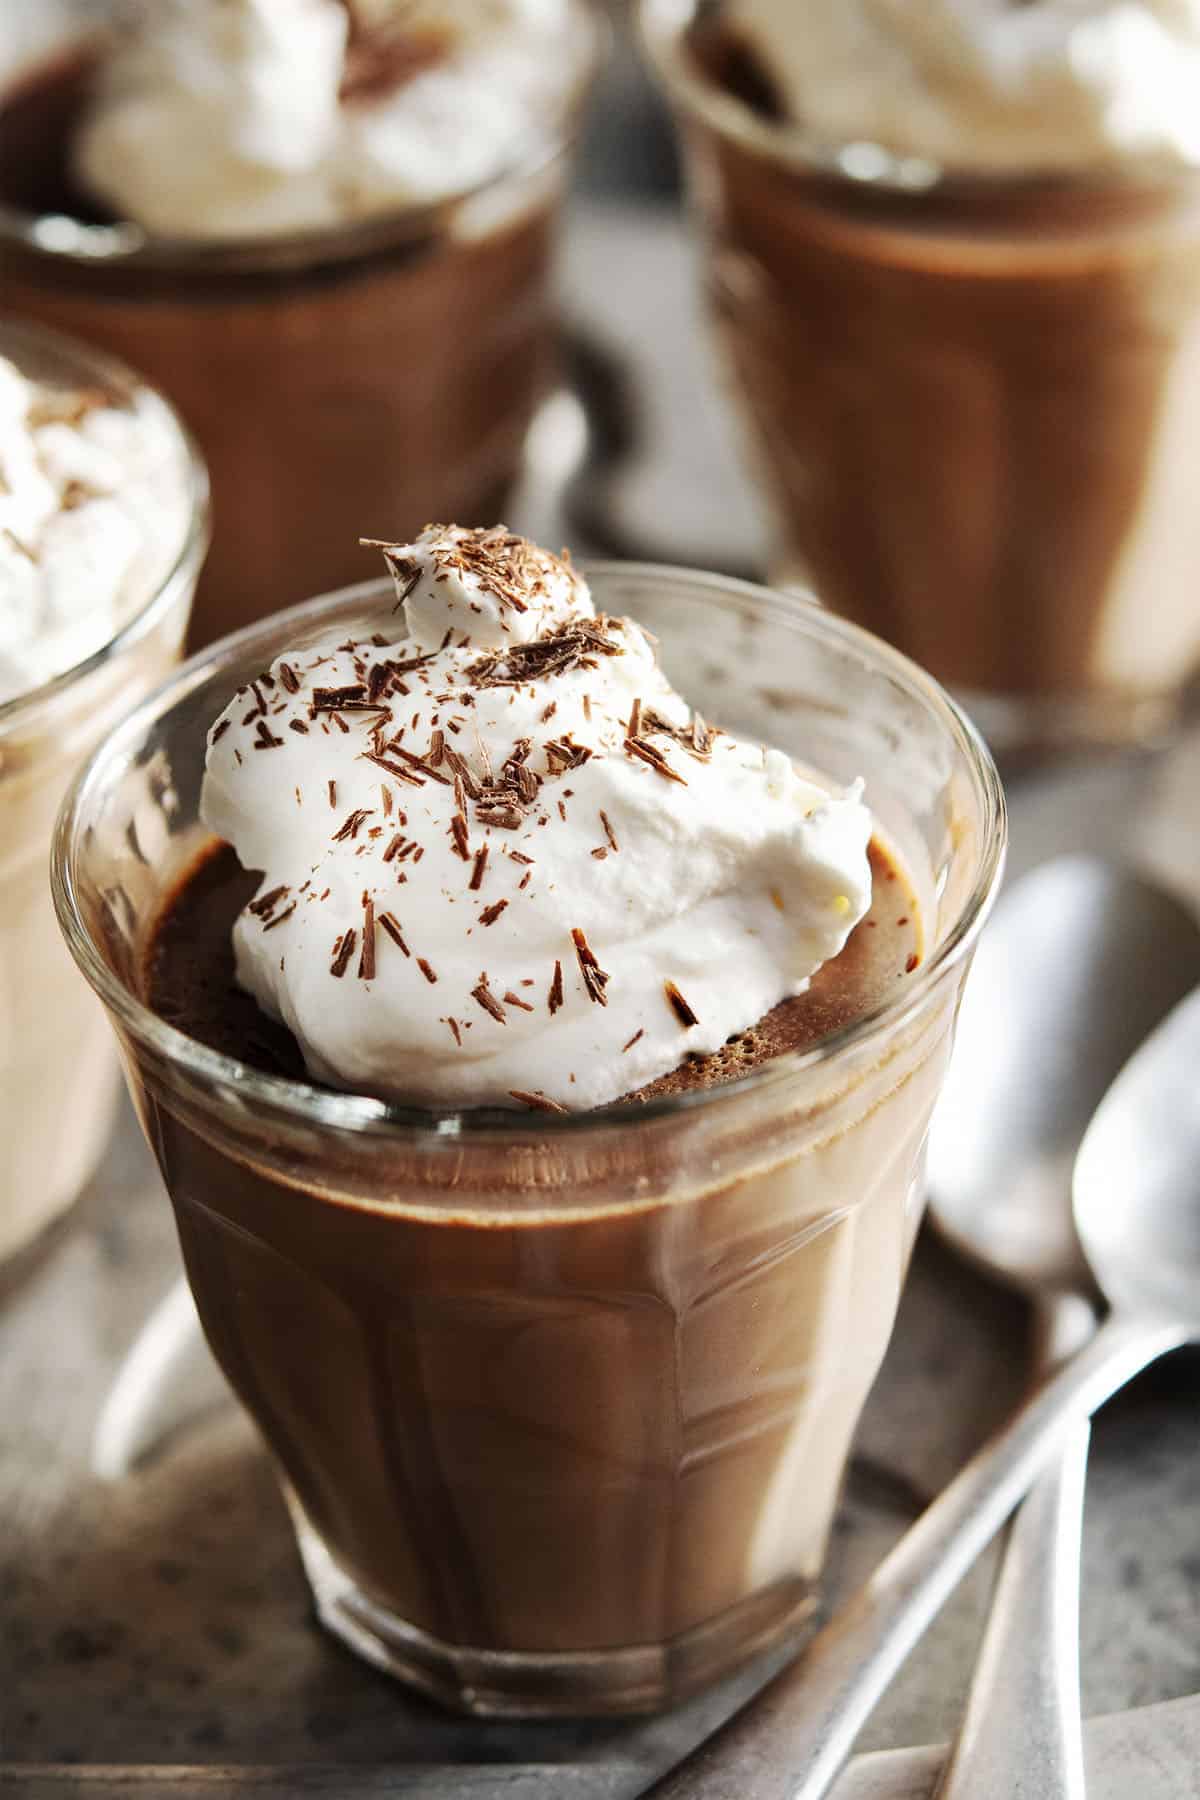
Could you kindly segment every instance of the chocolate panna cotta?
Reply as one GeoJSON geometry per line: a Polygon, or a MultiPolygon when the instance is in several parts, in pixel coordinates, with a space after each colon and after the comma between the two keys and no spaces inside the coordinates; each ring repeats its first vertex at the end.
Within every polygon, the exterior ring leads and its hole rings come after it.
{"type": "Polygon", "coordinates": [[[820,0],[801,34],[788,7],[770,0],[733,0],[697,11],[676,45],[667,7],[654,28],[676,93],[709,236],[715,318],[738,378],[776,515],[776,572],[811,587],[836,611],[886,638],[978,704],[990,737],[1012,743],[1149,730],[1200,659],[1200,618],[1189,573],[1200,547],[1189,482],[1200,370],[1200,8],[1140,0],[1131,5],[961,6],[890,11],[820,0]]]}
{"type": "Polygon", "coordinates": [[[451,1136],[397,1126],[366,1178],[346,1137],[278,1153],[215,1130],[149,1090],[153,1141],[175,1205],[187,1271],[212,1349],[278,1458],[323,1619],[432,1693],[483,1711],[619,1710],[665,1704],[775,1639],[811,1606],[851,1434],[889,1335],[917,1218],[914,1176],[948,1041],[952,995],[848,1067],[818,1068],[801,1094],[740,1082],[714,1125],[670,1100],[716,1090],[840,1031],[896,993],[927,952],[917,887],[855,785],[840,793],[699,715],[673,691],[638,625],[597,611],[576,570],[504,531],[429,527],[411,544],[385,546],[397,600],[352,631],[305,639],[248,682],[210,728],[202,814],[212,834],[165,892],[143,943],[142,994],[161,1019],[250,1069],[331,1092],[347,1089],[459,1116],[451,1136]]]}
{"type": "Polygon", "coordinates": [[[198,595],[190,641],[197,647],[299,598],[294,570],[319,589],[355,579],[359,519],[397,520],[413,531],[438,506],[474,515],[497,510],[520,469],[528,426],[552,376],[558,331],[548,280],[567,155],[597,45],[595,23],[583,0],[476,0],[344,6],[336,0],[183,0],[131,11],[121,31],[78,33],[38,63],[15,71],[0,91],[0,228],[7,308],[126,356],[171,395],[194,430],[211,468],[219,530],[198,595]],[[260,406],[246,428],[246,394],[288,396],[284,409],[260,406]],[[403,455],[380,458],[380,442],[403,444],[403,455]]]}

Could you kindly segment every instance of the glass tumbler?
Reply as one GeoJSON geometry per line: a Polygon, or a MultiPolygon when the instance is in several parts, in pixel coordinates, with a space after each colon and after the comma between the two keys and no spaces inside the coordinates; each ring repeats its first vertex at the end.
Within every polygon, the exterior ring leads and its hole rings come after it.
{"type": "Polygon", "coordinates": [[[60,818],[53,870],[59,916],[72,951],[111,1013],[135,1101],[173,1202],[188,1277],[210,1346],[276,1459],[320,1618],[362,1656],[453,1706],[483,1714],[611,1713],[665,1707],[794,1629],[813,1605],[852,1434],[889,1338],[921,1206],[922,1145],[947,1061],[960,988],[1003,864],[1005,806],[982,741],[937,687],[901,656],[809,603],[717,577],[645,566],[603,565],[587,570],[598,609],[634,616],[657,635],[666,672],[707,718],[769,740],[841,784],[863,775],[877,821],[912,876],[926,922],[927,961],[878,1008],[805,1052],[782,1056],[726,1087],[570,1115],[422,1111],[263,1074],[198,1043],[147,1009],[140,974],[149,931],[182,873],[210,837],[196,814],[207,727],[234,692],[279,654],[363,617],[392,591],[375,583],[319,599],[196,658],[111,738],[76,784],[60,818]]]}
{"type": "Polygon", "coordinates": [[[193,614],[190,642],[196,648],[316,591],[359,578],[365,561],[359,535],[399,538],[432,520],[495,521],[520,470],[528,428],[553,374],[558,336],[550,274],[572,142],[598,52],[601,30],[589,0],[577,0],[573,53],[563,59],[559,100],[528,138],[516,163],[471,191],[335,228],[256,239],[217,241],[156,239],[128,222],[96,224],[74,214],[64,151],[97,55],[92,38],[78,33],[0,96],[0,256],[7,305],[53,326],[78,333],[133,361],[172,398],[195,433],[211,470],[215,533],[193,614]]]}
{"type": "Polygon", "coordinates": [[[111,1038],[101,1010],[64,950],[50,900],[46,867],[54,819],[70,777],[134,703],[158,683],[178,659],[198,572],[207,542],[207,483],[203,464],[171,409],[128,369],[69,340],[7,320],[0,322],[0,353],[33,380],[78,391],[101,388],[117,403],[136,394],[176,453],[180,494],[180,539],[168,568],[107,644],[66,672],[0,705],[0,872],[5,912],[0,991],[0,1262],[20,1249],[63,1212],[93,1172],[108,1134],[117,1087],[111,1038]]]}
{"type": "Polygon", "coordinates": [[[1194,444],[1200,425],[1200,171],[1152,172],[1135,163],[1067,176],[968,174],[866,143],[822,144],[755,108],[711,0],[641,0],[644,37],[680,123],[704,248],[708,297],[756,472],[774,517],[771,565],[776,580],[810,586],[826,605],[894,642],[959,695],[995,747],[1014,750],[1151,740],[1175,718],[1183,692],[1200,671],[1200,512],[1194,503],[1194,444]]]}

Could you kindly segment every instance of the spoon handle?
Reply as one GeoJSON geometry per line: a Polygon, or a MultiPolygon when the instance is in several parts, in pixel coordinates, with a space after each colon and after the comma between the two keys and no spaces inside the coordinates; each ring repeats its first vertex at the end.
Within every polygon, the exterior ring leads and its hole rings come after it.
{"type": "Polygon", "coordinates": [[[1027,1793],[1041,1800],[1085,1800],[1079,1684],[1078,1641],[1079,1572],[1083,1499],[1090,1430],[1086,1422],[1073,1429],[1066,1449],[1040,1476],[1016,1514],[1007,1541],[963,1721],[935,1794],[935,1800],[1009,1800],[1014,1793],[1027,1793]]]}
{"type": "MultiPolygon", "coordinates": [[[[1079,1579],[1084,1495],[1090,1424],[1075,1426],[1064,1448],[1042,1472],[1011,1521],[962,1723],[943,1769],[934,1800],[1009,1800],[1014,1793],[1037,1795],[1039,1800],[1086,1800],[1079,1684],[1079,1579]]],[[[1098,1325],[1093,1305],[1079,1293],[1052,1293],[1036,1306],[1039,1373],[1044,1376],[1095,1334],[1098,1325]]]]}
{"type": "Polygon", "coordinates": [[[804,1655],[677,1768],[647,1792],[657,1800],[820,1800],[828,1791],[877,1701],[938,1611],[1032,1483],[1068,1425],[1080,1423],[1147,1364],[1189,1338],[1187,1326],[1171,1320],[1114,1314],[1090,1343],[1027,1403],[956,1477],[886,1557],[872,1577],[812,1641],[804,1655]]]}

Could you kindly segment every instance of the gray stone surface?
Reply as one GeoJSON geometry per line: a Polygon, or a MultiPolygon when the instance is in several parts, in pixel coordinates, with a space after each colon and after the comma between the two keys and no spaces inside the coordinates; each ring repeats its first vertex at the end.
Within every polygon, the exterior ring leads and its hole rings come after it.
{"type": "MultiPolygon", "coordinates": [[[[67,1225],[0,1293],[0,1789],[52,1800],[74,1789],[61,1768],[35,1774],[29,1765],[96,1765],[84,1792],[270,1793],[572,1795],[588,1800],[629,1795],[747,1690],[749,1677],[656,1721],[525,1726],[463,1722],[437,1712],[355,1661],[315,1627],[272,1472],[252,1431],[230,1404],[220,1408],[142,1474],[107,1488],[87,1476],[87,1440],[114,1364],[179,1267],[172,1224],[155,1172],[126,1109],[104,1168],[67,1225]],[[322,1787],[318,1764],[358,1769],[322,1787]],[[435,1774],[429,1765],[470,1766],[473,1775],[435,1774]],[[304,1784],[277,1771],[308,1768],[304,1784]]],[[[1184,1351],[1143,1378],[1097,1420],[1088,1499],[1082,1621],[1085,1712],[1097,1715],[1174,1700],[1200,1690],[1200,1476],[1196,1396],[1200,1359],[1184,1351]]],[[[971,1275],[928,1237],[920,1245],[893,1346],[863,1422],[829,1573],[830,1600],[856,1583],[1021,1391],[1026,1323],[1020,1304],[971,1275]]],[[[1142,859],[1200,903],[1200,841],[1194,828],[1200,777],[1200,735],[1161,755],[1061,767],[1012,788],[1015,871],[1063,848],[1093,848],[1142,859]]],[[[702,385],[704,363],[691,331],[669,331],[672,317],[691,317],[688,264],[678,223],[588,208],[579,218],[568,265],[573,317],[625,358],[632,396],[702,385]],[[643,282],[653,336],[616,341],[594,275],[619,250],[623,293],[643,282]]],[[[915,1656],[863,1736],[865,1750],[939,1741],[953,1734],[986,1602],[989,1566],[970,1579],[915,1656]]],[[[1197,1787],[1167,1770],[1158,1789],[1146,1744],[1186,1744],[1174,1771],[1196,1766],[1184,1712],[1169,1710],[1096,1737],[1106,1796],[1195,1796],[1197,1787]],[[1120,1769],[1139,1771],[1124,1787],[1111,1785],[1120,1769]]],[[[641,455],[669,498],[673,479],[694,509],[698,480],[725,494],[738,479],[721,447],[682,466],[662,400],[644,404],[641,455]]],[[[585,548],[547,483],[544,459],[512,522],[585,548]]],[[[928,1794],[931,1763],[909,1762],[906,1787],[884,1787],[885,1765],[862,1763],[853,1795],[928,1794]]],[[[729,508],[728,561],[745,560],[745,491],[729,508]]],[[[680,555],[664,520],[660,553],[680,555]]]]}

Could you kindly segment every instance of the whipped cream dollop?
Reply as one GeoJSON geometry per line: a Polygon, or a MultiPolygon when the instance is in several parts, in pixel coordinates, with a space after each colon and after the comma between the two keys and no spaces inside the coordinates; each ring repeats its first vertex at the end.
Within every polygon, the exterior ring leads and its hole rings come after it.
{"type": "Polygon", "coordinates": [[[424,1103],[587,1108],[608,1103],[751,1026],[837,954],[870,904],[870,814],[858,789],[836,796],[803,777],[784,754],[710,728],[672,689],[637,623],[596,614],[586,582],[571,565],[505,532],[430,526],[415,543],[386,547],[399,603],[282,658],[229,705],[210,732],[201,814],[263,881],[233,931],[238,979],[266,1012],[290,1028],[315,1079],[388,1098],[424,1103]]]}
{"type": "Polygon", "coordinates": [[[73,146],[79,180],[116,213],[159,235],[210,239],[278,234],[336,225],[411,203],[431,201],[471,190],[558,133],[562,106],[580,67],[579,18],[571,0],[368,0],[161,0],[141,12],[103,62],[96,93],[73,146]]]}
{"type": "Polygon", "coordinates": [[[1078,169],[1129,158],[1200,164],[1200,0],[833,0],[809,0],[800,13],[792,0],[730,0],[722,17],[756,53],[787,113],[820,143],[842,146],[867,142],[953,169],[1001,171],[1078,169]]]}
{"type": "Polygon", "coordinates": [[[183,545],[187,514],[179,447],[161,406],[148,391],[120,400],[101,391],[54,386],[27,379],[13,362],[0,357],[0,701],[11,699],[69,669],[109,641],[129,616],[148,600],[183,545]]]}

